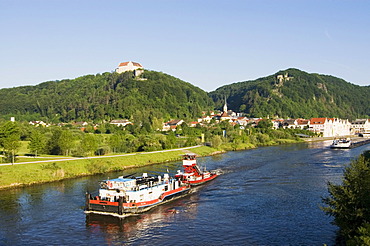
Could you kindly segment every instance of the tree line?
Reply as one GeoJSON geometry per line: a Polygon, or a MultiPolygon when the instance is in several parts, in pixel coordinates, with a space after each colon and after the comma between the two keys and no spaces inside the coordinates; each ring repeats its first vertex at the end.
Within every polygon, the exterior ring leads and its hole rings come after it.
{"type": "Polygon", "coordinates": [[[3,151],[5,161],[10,162],[14,162],[19,149],[21,140],[28,142],[29,155],[46,155],[81,156],[104,155],[110,153],[126,153],[170,149],[205,144],[218,148],[229,150],[244,149],[264,145],[275,144],[285,139],[297,140],[296,133],[305,130],[296,130],[288,129],[272,130],[270,123],[267,119],[265,124],[262,120],[257,128],[250,127],[242,128],[239,125],[233,126],[227,122],[223,122],[216,124],[211,123],[205,127],[198,125],[192,128],[185,123],[177,127],[176,131],[161,132],[152,128],[150,124],[134,125],[129,125],[124,128],[110,125],[110,124],[103,125],[100,129],[82,131],[71,125],[67,125],[63,127],[54,126],[50,127],[36,127],[32,126],[27,123],[11,122],[9,121],[0,123],[0,147],[3,151]]]}

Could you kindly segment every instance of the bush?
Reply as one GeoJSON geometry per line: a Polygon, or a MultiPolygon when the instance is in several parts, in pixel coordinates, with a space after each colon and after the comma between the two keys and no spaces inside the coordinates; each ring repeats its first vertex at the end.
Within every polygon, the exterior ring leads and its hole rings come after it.
{"type": "Polygon", "coordinates": [[[370,151],[367,151],[356,160],[352,161],[350,165],[345,168],[344,174],[341,185],[336,185],[328,182],[329,197],[323,198],[323,202],[329,206],[322,208],[327,214],[334,217],[334,224],[340,228],[339,235],[343,237],[347,244],[358,245],[358,240],[366,241],[370,242],[370,226],[369,228],[370,215],[370,151]]]}

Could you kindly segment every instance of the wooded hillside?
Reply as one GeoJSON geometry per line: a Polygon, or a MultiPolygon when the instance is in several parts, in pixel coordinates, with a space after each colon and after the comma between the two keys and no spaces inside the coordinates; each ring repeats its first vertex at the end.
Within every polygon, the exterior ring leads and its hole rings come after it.
{"type": "Polygon", "coordinates": [[[64,122],[84,120],[98,121],[125,118],[139,122],[143,119],[153,118],[162,119],[179,118],[183,119],[200,117],[202,110],[214,109],[213,102],[203,90],[179,79],[163,73],[146,70],[140,79],[134,78],[133,73],[129,72],[120,74],[114,73],[107,73],[83,76],[75,79],[45,82],[35,86],[25,86],[0,90],[0,113],[1,117],[15,116],[20,120],[31,120],[44,119],[56,122],[64,122]]]}
{"type": "Polygon", "coordinates": [[[319,117],[357,118],[370,117],[370,87],[358,86],[332,76],[306,73],[297,69],[288,69],[267,77],[257,79],[257,80],[241,82],[223,86],[214,91],[209,93],[216,105],[216,108],[221,109],[226,95],[229,108],[236,112],[243,112],[252,117],[272,117],[277,116],[286,118],[289,117],[296,118],[300,117],[304,118],[319,117]]]}

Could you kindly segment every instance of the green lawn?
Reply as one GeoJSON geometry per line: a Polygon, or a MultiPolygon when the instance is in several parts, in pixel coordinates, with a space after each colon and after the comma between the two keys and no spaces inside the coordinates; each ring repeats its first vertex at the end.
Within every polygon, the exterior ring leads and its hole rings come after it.
{"type": "MultiPolygon", "coordinates": [[[[38,163],[4,166],[0,166],[0,188],[4,188],[22,185],[28,185],[37,183],[48,182],[81,176],[123,170],[130,167],[140,166],[158,163],[181,160],[183,154],[190,151],[202,156],[209,155],[217,150],[204,146],[185,151],[178,150],[176,151],[153,153],[138,153],[134,155],[117,157],[101,158],[93,159],[83,158],[70,161],[60,161],[50,160],[50,162],[44,163],[38,163]]],[[[34,158],[27,158],[27,160],[31,160],[34,158]]]]}

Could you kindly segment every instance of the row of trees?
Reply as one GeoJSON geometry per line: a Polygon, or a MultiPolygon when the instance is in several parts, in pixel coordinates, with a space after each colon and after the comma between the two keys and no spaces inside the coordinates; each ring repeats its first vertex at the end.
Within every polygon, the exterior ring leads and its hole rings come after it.
{"type": "Polygon", "coordinates": [[[297,132],[290,129],[282,130],[274,130],[270,129],[271,125],[266,121],[261,121],[258,128],[252,128],[240,129],[240,126],[231,126],[228,122],[223,122],[219,124],[211,124],[207,127],[190,127],[185,123],[178,127],[175,132],[171,131],[164,133],[153,129],[150,124],[141,124],[129,125],[125,129],[117,127],[110,128],[105,128],[109,134],[103,134],[95,129],[95,133],[87,132],[83,132],[79,129],[68,126],[64,127],[34,127],[27,124],[23,124],[15,122],[4,122],[0,124],[0,146],[4,152],[6,161],[11,160],[16,155],[20,145],[20,140],[25,140],[29,142],[28,146],[29,154],[36,155],[44,154],[55,155],[69,155],[80,156],[103,155],[109,153],[125,153],[145,151],[151,151],[189,146],[193,146],[205,142],[218,149],[222,145],[228,149],[236,150],[242,145],[251,145],[255,146],[268,144],[277,139],[295,139],[295,133],[297,132]]]}
{"type": "Polygon", "coordinates": [[[329,196],[323,199],[323,201],[327,206],[322,209],[329,215],[334,217],[334,224],[340,228],[338,238],[338,243],[345,245],[370,245],[370,151],[366,151],[356,160],[352,161],[350,165],[345,169],[341,184],[328,183],[329,196]]]}

